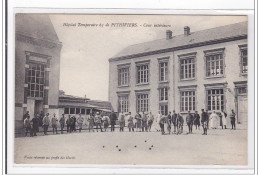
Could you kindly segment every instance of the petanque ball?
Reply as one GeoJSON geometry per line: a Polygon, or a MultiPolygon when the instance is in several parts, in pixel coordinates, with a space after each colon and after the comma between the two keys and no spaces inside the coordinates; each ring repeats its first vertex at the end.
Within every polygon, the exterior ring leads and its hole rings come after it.
{"type": "Polygon", "coordinates": [[[151,150],[151,148],[148,149],[151,150]]]}
{"type": "Polygon", "coordinates": [[[121,151],[121,149],[118,150],[121,151]]]}

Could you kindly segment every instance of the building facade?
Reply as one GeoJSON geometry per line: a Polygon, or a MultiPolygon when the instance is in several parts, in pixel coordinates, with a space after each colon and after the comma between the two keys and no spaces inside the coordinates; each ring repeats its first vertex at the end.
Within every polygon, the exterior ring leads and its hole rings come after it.
{"type": "Polygon", "coordinates": [[[191,32],[188,26],[184,27],[184,32],[182,35],[172,36],[172,31],[166,31],[166,38],[134,45],[125,48],[114,57],[109,59],[109,99],[115,111],[124,113],[129,112],[134,113],[142,111],[151,112],[156,115],[159,111],[165,115],[170,111],[175,111],[182,114],[187,114],[188,111],[194,112],[197,110],[200,114],[201,109],[206,109],[210,112],[214,111],[225,110],[229,114],[233,108],[237,114],[237,122],[247,124],[247,74],[248,68],[247,59],[247,22],[243,22],[195,32],[191,32]]]}
{"type": "Polygon", "coordinates": [[[16,20],[15,25],[15,129],[18,130],[23,128],[23,116],[28,110],[31,117],[42,111],[52,113],[58,113],[59,88],[60,70],[60,53],[62,46],[61,42],[60,42],[48,15],[32,14],[16,14],[15,19],[16,20]]]}

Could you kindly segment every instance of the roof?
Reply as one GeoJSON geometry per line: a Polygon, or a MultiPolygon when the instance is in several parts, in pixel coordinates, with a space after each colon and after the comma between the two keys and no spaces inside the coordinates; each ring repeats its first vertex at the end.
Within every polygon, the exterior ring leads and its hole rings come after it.
{"type": "Polygon", "coordinates": [[[15,27],[16,32],[22,33],[22,34],[36,38],[51,41],[56,43],[60,43],[59,39],[54,28],[52,23],[48,15],[44,14],[27,14],[17,13],[15,19],[15,27]]]}
{"type": "Polygon", "coordinates": [[[155,51],[165,50],[170,49],[177,49],[183,46],[190,46],[201,43],[209,43],[209,41],[223,40],[224,39],[237,37],[242,36],[247,37],[247,31],[248,33],[247,24],[247,20],[246,22],[242,22],[214,28],[199,31],[193,32],[192,32],[187,36],[183,34],[181,35],[173,36],[172,39],[166,40],[168,39],[160,39],[142,43],[129,46],[124,49],[117,54],[112,58],[111,57],[109,61],[117,60],[122,59],[125,57],[129,57],[130,56],[135,57],[142,56],[141,54],[147,53],[147,55],[151,54],[155,51]]]}

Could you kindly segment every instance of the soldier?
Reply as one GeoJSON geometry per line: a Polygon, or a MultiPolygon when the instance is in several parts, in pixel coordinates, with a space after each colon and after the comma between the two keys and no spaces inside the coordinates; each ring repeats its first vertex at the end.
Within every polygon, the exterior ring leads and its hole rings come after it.
{"type": "Polygon", "coordinates": [[[120,133],[122,131],[123,132],[124,131],[125,121],[125,115],[122,113],[119,117],[119,121],[120,133]]]}
{"type": "Polygon", "coordinates": [[[68,119],[66,121],[67,129],[67,133],[70,132],[71,132],[70,125],[70,117],[71,119],[70,115],[68,115],[68,119]]]}
{"type": "Polygon", "coordinates": [[[57,129],[57,121],[58,121],[56,117],[56,116],[55,112],[54,115],[52,119],[51,118],[51,122],[53,130],[53,135],[55,132],[56,130],[56,134],[58,134],[57,129]]]}
{"type": "Polygon", "coordinates": [[[170,111],[169,110],[168,119],[168,120],[171,126],[172,121],[170,120],[172,120],[172,116],[170,111]]]}
{"type": "Polygon", "coordinates": [[[176,121],[177,115],[175,112],[175,110],[173,110],[172,119],[171,120],[173,124],[174,128],[174,131],[172,132],[176,133],[177,123],[176,121]]]}
{"type": "Polygon", "coordinates": [[[26,138],[28,131],[30,136],[31,125],[30,122],[30,117],[28,114],[24,120],[25,134],[25,136],[26,138]]]}
{"type": "Polygon", "coordinates": [[[110,119],[111,123],[110,121],[111,127],[111,132],[114,132],[115,130],[115,126],[117,118],[117,117],[113,110],[112,111],[112,112],[110,116],[110,119]]]}
{"type": "Polygon", "coordinates": [[[141,121],[142,119],[142,132],[147,131],[145,132],[149,131],[147,129],[147,116],[144,112],[144,110],[141,117],[142,117],[141,121]]]}
{"type": "Polygon", "coordinates": [[[81,132],[83,123],[84,121],[84,119],[81,115],[80,113],[79,116],[77,120],[78,125],[79,129],[79,132],[81,132]]]}
{"type": "Polygon", "coordinates": [[[192,133],[193,121],[194,120],[192,114],[191,115],[190,111],[188,111],[188,114],[186,118],[186,122],[188,126],[189,132],[190,133],[192,133]]]}
{"type": "Polygon", "coordinates": [[[178,113],[176,118],[177,128],[177,133],[175,134],[179,135],[177,134],[182,134],[183,132],[183,125],[184,121],[183,117],[179,114],[178,113]]]}
{"type": "Polygon", "coordinates": [[[154,119],[154,117],[151,112],[150,112],[148,116],[148,131],[150,132],[151,131],[151,127],[153,123],[154,119]]]}
{"type": "Polygon", "coordinates": [[[205,110],[203,108],[202,111],[201,118],[201,122],[203,129],[203,134],[201,135],[207,135],[208,124],[209,118],[208,113],[203,111],[205,110]]]}
{"type": "Polygon", "coordinates": [[[59,121],[60,123],[61,130],[61,134],[63,134],[63,130],[65,126],[65,121],[64,114],[62,114],[62,116],[59,121]]]}
{"type": "Polygon", "coordinates": [[[100,112],[97,112],[94,119],[96,126],[97,133],[98,131],[99,126],[102,133],[103,132],[101,124],[102,117],[101,116],[99,113],[100,112]]]}
{"type": "Polygon", "coordinates": [[[109,125],[109,117],[107,116],[103,116],[102,120],[104,125],[104,129],[106,132],[109,125]]]}
{"type": "Polygon", "coordinates": [[[133,131],[134,133],[134,126],[133,119],[135,119],[131,116],[131,112],[129,112],[128,123],[129,132],[133,131]]]}
{"type": "Polygon", "coordinates": [[[49,114],[48,112],[44,117],[43,120],[43,122],[44,134],[47,135],[48,128],[50,123],[49,114]]]}
{"type": "Polygon", "coordinates": [[[95,123],[94,122],[94,118],[93,114],[90,114],[89,118],[88,119],[89,125],[88,126],[89,132],[92,131],[94,132],[94,127],[95,123]]]}
{"type": "Polygon", "coordinates": [[[198,111],[195,111],[194,118],[194,124],[196,128],[197,129],[195,130],[200,129],[200,114],[199,116],[198,111]]]}
{"type": "Polygon", "coordinates": [[[40,123],[38,118],[37,115],[37,113],[31,121],[32,127],[31,126],[31,131],[33,135],[31,136],[38,136],[36,134],[39,130],[39,123],[40,123]]]}
{"type": "Polygon", "coordinates": [[[231,131],[232,129],[236,130],[236,124],[235,126],[236,118],[235,119],[236,115],[233,109],[232,110],[230,116],[231,124],[232,128],[231,131]]]}

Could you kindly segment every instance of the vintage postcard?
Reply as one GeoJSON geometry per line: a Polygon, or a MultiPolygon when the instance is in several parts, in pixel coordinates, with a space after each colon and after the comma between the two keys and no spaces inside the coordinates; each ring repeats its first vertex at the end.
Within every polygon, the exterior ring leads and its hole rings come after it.
{"type": "Polygon", "coordinates": [[[15,86],[14,161],[15,165],[26,164],[73,164],[96,165],[204,165],[248,166],[248,78],[249,68],[248,63],[253,57],[248,56],[248,16],[186,15],[113,15],[68,14],[51,14],[15,13],[15,86]]]}

